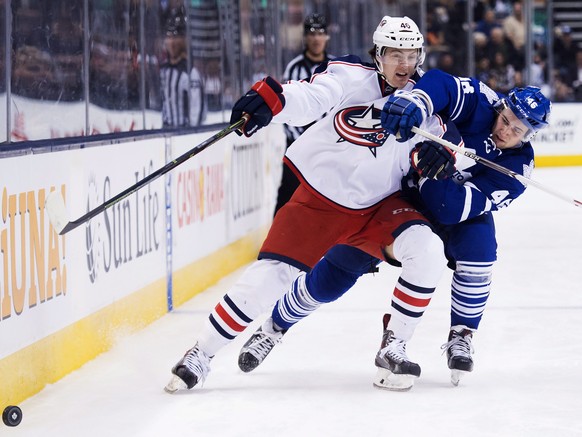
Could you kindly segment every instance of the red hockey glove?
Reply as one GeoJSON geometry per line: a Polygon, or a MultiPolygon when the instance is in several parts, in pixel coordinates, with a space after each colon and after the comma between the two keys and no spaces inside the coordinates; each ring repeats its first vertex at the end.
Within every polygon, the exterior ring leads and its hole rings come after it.
{"type": "Polygon", "coordinates": [[[420,176],[432,179],[442,180],[452,176],[456,171],[455,163],[456,159],[452,152],[447,148],[435,142],[430,141],[426,141],[417,144],[411,152],[410,157],[411,166],[420,176]]]}
{"type": "Polygon", "coordinates": [[[248,137],[252,136],[256,131],[270,123],[273,116],[279,113],[283,108],[285,104],[285,99],[282,93],[283,89],[280,83],[272,77],[268,76],[262,80],[256,82],[248,92],[239,99],[234,105],[231,114],[230,123],[233,124],[242,118],[243,114],[248,114],[250,118],[240,129],[236,131],[239,136],[243,134],[248,137]]]}

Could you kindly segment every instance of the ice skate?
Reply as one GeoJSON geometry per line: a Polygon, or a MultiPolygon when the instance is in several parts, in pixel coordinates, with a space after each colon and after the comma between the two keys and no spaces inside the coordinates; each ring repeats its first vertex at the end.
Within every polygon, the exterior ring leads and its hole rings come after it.
{"type": "Polygon", "coordinates": [[[410,361],[406,354],[406,342],[395,337],[393,332],[387,328],[390,318],[390,314],[385,314],[383,321],[384,330],[380,349],[377,354],[375,360],[375,364],[378,369],[373,383],[375,387],[395,391],[406,391],[411,389],[414,383],[414,380],[420,376],[421,370],[419,365],[410,361]]]}
{"type": "Polygon", "coordinates": [[[472,330],[462,325],[451,327],[447,343],[444,344],[440,347],[447,352],[447,361],[449,369],[451,369],[451,381],[453,385],[458,386],[461,378],[467,373],[473,371],[473,361],[471,355],[474,351],[472,344],[472,330]]]}
{"type": "Polygon", "coordinates": [[[209,366],[211,358],[198,348],[197,343],[192,349],[188,350],[184,356],[172,369],[172,378],[163,390],[169,393],[173,393],[179,390],[191,389],[199,383],[203,383],[210,370],[209,366]]]}
{"type": "Polygon", "coordinates": [[[260,365],[271,351],[281,340],[286,331],[275,330],[273,319],[270,316],[264,323],[250,338],[240,350],[238,362],[239,367],[242,371],[247,373],[252,371],[260,365]]]}

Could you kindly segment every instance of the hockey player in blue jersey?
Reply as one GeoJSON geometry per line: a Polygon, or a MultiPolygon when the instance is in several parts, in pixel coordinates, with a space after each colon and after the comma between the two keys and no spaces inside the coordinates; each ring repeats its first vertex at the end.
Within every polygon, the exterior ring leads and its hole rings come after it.
{"type": "MultiPolygon", "coordinates": [[[[525,186],[519,181],[487,167],[475,163],[469,158],[461,155],[456,162],[457,172],[442,181],[424,175],[420,163],[416,203],[437,227],[445,243],[445,252],[454,271],[451,286],[451,326],[447,343],[442,348],[446,350],[448,366],[452,370],[451,379],[456,386],[463,372],[473,371],[472,336],[478,328],[490,293],[493,267],[497,257],[497,245],[492,212],[506,207],[525,191],[525,186]]],[[[422,116],[436,113],[453,122],[462,136],[466,147],[476,154],[526,177],[530,176],[534,166],[534,152],[530,142],[536,132],[548,125],[551,108],[551,103],[537,87],[515,88],[506,96],[499,96],[484,84],[475,79],[454,77],[437,70],[427,72],[410,94],[397,94],[389,98],[383,112],[383,126],[392,134],[399,135],[402,141],[412,138],[411,126],[420,126],[422,116]]],[[[432,143],[425,143],[426,154],[421,161],[439,160],[449,162],[449,153],[441,147],[426,148],[432,143]]],[[[417,155],[412,153],[413,165],[417,155]]]]}
{"type": "MultiPolygon", "coordinates": [[[[526,189],[520,182],[462,156],[455,162],[454,154],[440,145],[417,137],[419,142],[411,154],[411,163],[415,174],[404,179],[405,189],[414,199],[413,203],[430,219],[444,242],[449,265],[454,271],[451,287],[451,326],[447,342],[442,346],[446,351],[453,384],[457,385],[463,372],[473,371],[471,338],[479,325],[489,294],[497,246],[492,212],[506,207],[526,189]]],[[[401,141],[413,139],[412,126],[418,127],[428,115],[437,114],[445,121],[453,122],[462,137],[465,147],[480,156],[528,177],[534,167],[534,153],[530,141],[537,131],[548,125],[551,103],[536,87],[512,89],[508,96],[500,96],[476,79],[455,77],[438,70],[430,70],[419,80],[412,91],[398,91],[389,97],[382,114],[382,126],[401,141]]],[[[323,304],[335,300],[355,283],[354,276],[364,274],[375,261],[366,254],[348,246],[336,246],[306,275],[299,277],[291,290],[277,302],[271,316],[244,346],[239,356],[240,369],[250,371],[260,364],[289,328],[323,304]],[[352,274],[337,275],[338,269],[352,274]]],[[[376,360],[378,371],[374,384],[381,388],[400,389],[390,382],[390,373],[398,373],[398,353],[388,350],[391,343],[398,341],[390,327],[390,316],[385,316],[383,341],[376,360]]],[[[401,293],[404,284],[397,284],[392,300],[392,312],[405,313],[415,320],[421,316],[412,306],[414,295],[401,293]]]]}

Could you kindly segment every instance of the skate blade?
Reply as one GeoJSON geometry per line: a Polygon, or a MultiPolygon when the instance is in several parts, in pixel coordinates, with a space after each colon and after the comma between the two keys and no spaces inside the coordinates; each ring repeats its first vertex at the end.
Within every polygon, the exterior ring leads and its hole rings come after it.
{"type": "Polygon", "coordinates": [[[393,391],[409,391],[413,387],[416,376],[405,374],[395,374],[384,368],[379,367],[374,380],[373,385],[378,388],[393,391]]]}
{"type": "Polygon", "coordinates": [[[179,390],[185,390],[188,388],[185,382],[177,376],[173,374],[172,378],[164,388],[164,390],[168,393],[172,394],[179,390]]]}
{"type": "Polygon", "coordinates": [[[464,371],[456,369],[452,369],[451,372],[451,382],[455,387],[459,385],[460,381],[464,375],[468,373],[467,371],[464,371]]]}

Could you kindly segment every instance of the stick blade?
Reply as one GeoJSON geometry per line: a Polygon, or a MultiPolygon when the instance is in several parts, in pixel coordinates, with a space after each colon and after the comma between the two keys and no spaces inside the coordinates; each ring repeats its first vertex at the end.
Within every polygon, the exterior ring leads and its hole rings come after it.
{"type": "Polygon", "coordinates": [[[61,193],[55,190],[55,191],[50,192],[45,201],[45,209],[48,215],[51,224],[58,234],[61,234],[63,230],[68,223],[67,214],[65,203],[61,193]]]}

